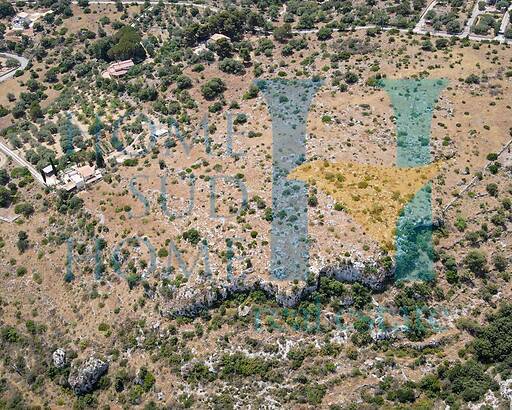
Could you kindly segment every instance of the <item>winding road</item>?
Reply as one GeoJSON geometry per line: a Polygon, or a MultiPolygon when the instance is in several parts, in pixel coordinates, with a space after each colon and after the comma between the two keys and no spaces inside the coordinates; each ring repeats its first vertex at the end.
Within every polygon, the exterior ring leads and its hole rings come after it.
{"type": "Polygon", "coordinates": [[[20,63],[20,67],[16,68],[5,74],[1,75],[0,76],[0,82],[2,82],[12,77],[13,77],[17,70],[24,70],[27,66],[29,62],[29,60],[24,57],[8,53],[0,53],[0,56],[7,58],[11,58],[16,60],[20,63]]]}
{"type": "MultiPolygon", "coordinates": [[[[492,38],[471,34],[470,30],[476,19],[481,13],[478,8],[478,1],[475,2],[471,15],[466,23],[462,32],[454,35],[443,32],[436,31],[430,32],[424,29],[425,19],[426,13],[436,5],[439,0],[432,0],[421,14],[418,22],[412,31],[414,34],[427,35],[447,38],[456,37],[461,39],[466,38],[475,41],[497,41],[501,43],[512,44],[512,39],[506,39],[502,33],[509,21],[512,10],[512,4],[505,14],[501,24],[500,34],[492,38]]],[[[220,11],[220,8],[207,4],[197,4],[193,2],[179,1],[168,1],[163,1],[163,4],[190,7],[195,7],[203,9],[209,9],[213,11],[220,11]]],[[[140,5],[148,3],[152,5],[160,4],[161,0],[153,0],[145,1],[141,0],[127,1],[120,0],[122,4],[127,5],[136,4],[140,5]]],[[[396,27],[385,27],[373,25],[366,25],[364,26],[354,26],[347,30],[363,30],[373,28],[379,28],[385,31],[396,29],[396,27]]],[[[97,4],[114,5],[118,2],[114,0],[89,0],[88,4],[97,4]]],[[[316,33],[320,29],[300,30],[294,29],[291,33],[298,34],[303,34],[316,33]]],[[[9,55],[18,60],[22,65],[23,70],[29,62],[25,58],[13,55],[9,55]]],[[[0,82],[13,76],[15,71],[13,73],[9,73],[8,77],[0,76],[0,82]]],[[[401,32],[408,34],[411,30],[407,29],[397,29],[401,32]]],[[[78,4],[78,0],[72,0],[72,4],[78,4]]],[[[286,5],[285,3],[282,13],[286,12],[286,5]]],[[[336,33],[340,29],[333,29],[336,33]]],[[[14,4],[14,0],[10,1],[14,4]]]]}
{"type": "MultiPolygon", "coordinates": [[[[412,31],[415,34],[436,36],[439,37],[449,37],[468,38],[475,41],[490,41],[495,40],[503,43],[512,44],[512,39],[506,39],[502,33],[493,38],[487,38],[470,34],[470,30],[479,13],[478,6],[478,2],[476,2],[471,15],[462,32],[457,35],[453,35],[443,32],[429,32],[424,29],[425,19],[426,13],[435,6],[438,0],[433,0],[424,11],[415,27],[412,31]]],[[[29,163],[9,148],[4,144],[0,142],[0,151],[11,158],[19,164],[27,168],[38,182],[46,186],[42,177],[38,171],[29,163]]],[[[20,64],[20,67],[0,76],[0,83],[13,77],[17,70],[24,70],[27,66],[29,62],[27,58],[8,53],[0,53],[0,56],[17,60],[20,64]]],[[[189,2],[176,2],[168,1],[164,4],[171,5],[194,7],[218,11],[218,7],[202,4],[197,4],[189,2]]],[[[397,29],[393,27],[382,27],[374,25],[352,27],[350,30],[365,30],[373,28],[379,28],[386,31],[397,29]]],[[[500,33],[504,31],[509,23],[512,10],[512,6],[510,6],[503,18],[500,33]]],[[[90,0],[88,4],[115,4],[118,2],[111,0],[90,0]]],[[[295,34],[305,34],[316,33],[320,29],[300,30],[295,29],[291,31],[295,34]]],[[[137,0],[124,3],[122,4],[143,4],[147,3],[146,1],[137,0]]],[[[161,1],[149,0],[149,4],[159,4],[161,1]]],[[[400,32],[409,33],[410,29],[399,29],[400,32]]],[[[78,4],[78,1],[72,1],[73,4],[78,4]]],[[[333,29],[333,31],[341,31],[338,29],[333,29]]]]}
{"type": "Polygon", "coordinates": [[[461,33],[457,34],[448,34],[450,33],[436,31],[430,32],[425,29],[426,25],[426,15],[428,11],[433,9],[440,0],[433,0],[422,13],[418,22],[413,30],[414,34],[428,35],[442,37],[456,37],[461,39],[466,38],[475,41],[497,41],[501,43],[512,44],[512,39],[505,38],[504,33],[510,21],[510,14],[512,11],[512,6],[504,13],[500,27],[499,33],[494,37],[481,36],[471,33],[471,28],[475,23],[479,15],[484,14],[488,11],[484,10],[480,10],[479,7],[478,1],[475,2],[471,13],[461,33]]]}
{"type": "MultiPolygon", "coordinates": [[[[45,184],[41,175],[32,165],[23,158],[10,149],[8,146],[0,142],[0,153],[4,155],[0,155],[0,166],[3,166],[6,160],[4,156],[5,155],[10,157],[16,162],[22,166],[27,168],[34,177],[38,182],[45,186],[45,184]]],[[[9,79],[14,76],[17,70],[23,70],[27,67],[29,60],[24,57],[8,53],[0,53],[0,56],[7,58],[11,58],[16,60],[20,63],[20,67],[18,67],[5,74],[0,76],[0,83],[9,79]]]]}
{"type": "MultiPolygon", "coordinates": [[[[474,41],[497,41],[501,43],[512,44],[512,39],[506,39],[502,33],[492,38],[471,34],[470,30],[478,16],[481,12],[478,7],[478,0],[475,4],[470,17],[466,23],[462,32],[458,34],[450,34],[438,31],[430,32],[424,29],[426,15],[429,10],[434,8],[439,0],[432,0],[422,13],[418,22],[412,31],[413,34],[426,35],[448,38],[455,37],[462,39],[467,38],[474,41]]],[[[175,2],[171,1],[164,1],[164,4],[209,9],[213,11],[219,11],[220,9],[211,5],[180,1],[175,2]]],[[[395,27],[385,27],[374,25],[367,25],[363,26],[355,26],[350,28],[345,31],[379,28],[384,31],[397,30],[403,33],[410,33],[411,29],[398,29],[395,27]]],[[[293,29],[292,34],[309,34],[318,32],[320,29],[293,29]]],[[[121,2],[124,4],[159,4],[161,1],[151,0],[148,2],[140,0],[121,2]]],[[[116,4],[117,2],[113,0],[89,0],[89,4],[116,4]]],[[[501,25],[503,30],[508,23],[512,9],[511,5],[509,9],[505,14],[501,25]]],[[[259,30],[260,33],[267,35],[267,31],[259,30]]],[[[283,8],[282,15],[286,10],[286,3],[283,8]]],[[[78,1],[72,0],[72,4],[78,4],[78,1]]],[[[334,28],[333,31],[337,32],[342,30],[334,28]]]]}
{"type": "Polygon", "coordinates": [[[40,173],[27,161],[12,150],[6,145],[0,142],[0,151],[11,158],[20,165],[27,168],[33,176],[35,180],[44,186],[46,185],[40,173]]]}

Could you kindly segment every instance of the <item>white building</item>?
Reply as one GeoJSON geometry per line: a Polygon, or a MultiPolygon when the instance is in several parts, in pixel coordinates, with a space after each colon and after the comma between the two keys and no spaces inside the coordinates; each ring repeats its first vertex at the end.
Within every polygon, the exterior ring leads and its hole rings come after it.
{"type": "Polygon", "coordinates": [[[230,39],[229,37],[222,34],[217,33],[215,34],[214,34],[208,39],[207,44],[210,45],[217,43],[219,40],[223,40],[224,39],[230,41],[230,39]]]}
{"type": "Polygon", "coordinates": [[[159,128],[154,131],[154,136],[158,138],[164,137],[164,136],[168,135],[168,129],[164,128],[159,128]]]}
{"type": "Polygon", "coordinates": [[[12,25],[13,30],[23,30],[29,27],[32,23],[32,21],[29,16],[28,13],[24,12],[19,12],[13,19],[11,23],[12,25]]]}
{"type": "Polygon", "coordinates": [[[91,184],[101,179],[102,175],[101,170],[95,168],[87,165],[86,166],[78,167],[74,166],[71,168],[63,172],[59,179],[60,184],[56,187],[68,191],[80,190],[86,188],[86,186],[91,184]]]}
{"type": "Polygon", "coordinates": [[[44,16],[48,14],[52,14],[54,12],[51,10],[44,12],[35,12],[31,13],[21,12],[16,15],[11,22],[12,30],[17,31],[21,31],[27,28],[32,28],[35,21],[44,16]]]}
{"type": "Polygon", "coordinates": [[[50,177],[54,175],[53,167],[50,164],[42,169],[42,171],[45,175],[46,177],[50,177]]]}

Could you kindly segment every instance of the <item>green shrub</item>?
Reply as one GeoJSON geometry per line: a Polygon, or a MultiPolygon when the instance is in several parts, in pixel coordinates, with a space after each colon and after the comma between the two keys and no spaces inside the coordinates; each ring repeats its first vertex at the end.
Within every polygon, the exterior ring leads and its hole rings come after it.
{"type": "Polygon", "coordinates": [[[21,266],[16,269],[16,275],[20,277],[25,275],[27,273],[27,269],[25,267],[21,266]]]}
{"type": "Polygon", "coordinates": [[[481,399],[489,389],[496,389],[497,385],[489,375],[485,373],[485,368],[474,360],[470,360],[464,363],[457,363],[447,368],[442,368],[438,369],[438,373],[448,382],[447,389],[461,397],[467,402],[477,401],[481,399]]]}
{"type": "Polygon", "coordinates": [[[191,228],[183,233],[182,235],[183,239],[190,243],[194,245],[196,245],[200,242],[201,238],[200,232],[196,229],[195,228],[191,228]]]}
{"type": "Polygon", "coordinates": [[[461,232],[462,232],[466,229],[467,225],[467,223],[465,219],[463,217],[459,216],[458,216],[454,224],[457,229],[461,232]]]}
{"type": "Polygon", "coordinates": [[[219,78],[211,78],[208,82],[201,86],[201,92],[203,96],[206,100],[212,100],[218,97],[227,89],[224,81],[219,78]]]}
{"type": "Polygon", "coordinates": [[[34,208],[30,203],[24,202],[22,203],[16,204],[15,208],[14,210],[16,214],[21,214],[26,217],[32,216],[34,212],[34,208]]]}
{"type": "Polygon", "coordinates": [[[487,271],[487,257],[485,253],[481,251],[477,250],[472,250],[464,257],[463,262],[467,269],[476,275],[484,275],[487,271]]]}
{"type": "Polygon", "coordinates": [[[505,304],[500,307],[497,313],[490,316],[488,325],[483,327],[478,333],[478,337],[472,343],[475,353],[476,358],[483,363],[492,363],[503,362],[512,363],[512,304],[505,304]]]}
{"type": "Polygon", "coordinates": [[[307,400],[308,403],[312,405],[320,405],[326,393],[326,387],[322,385],[315,383],[316,384],[312,384],[305,387],[305,391],[307,400]]]}
{"type": "Polygon", "coordinates": [[[219,64],[219,69],[224,72],[230,74],[243,75],[245,72],[245,68],[243,64],[241,62],[231,58],[224,58],[219,64]]]}
{"type": "Polygon", "coordinates": [[[359,76],[356,73],[349,71],[345,74],[345,82],[348,84],[355,84],[359,80],[359,76]]]}
{"type": "Polygon", "coordinates": [[[168,256],[169,254],[167,249],[163,247],[158,250],[158,257],[163,258],[168,256]]]}
{"type": "Polygon", "coordinates": [[[334,209],[337,211],[343,211],[345,208],[342,203],[336,202],[334,206],[334,209]]]}
{"type": "Polygon", "coordinates": [[[317,33],[317,36],[318,40],[323,41],[330,39],[332,36],[333,30],[327,27],[321,27],[317,33]]]}
{"type": "Polygon", "coordinates": [[[133,167],[138,165],[138,159],[134,158],[128,158],[123,161],[123,165],[133,167]]]}
{"type": "Polygon", "coordinates": [[[480,83],[480,79],[477,75],[473,74],[470,74],[465,80],[466,83],[469,84],[478,84],[480,83]]]}
{"type": "Polygon", "coordinates": [[[98,329],[101,332],[107,332],[109,330],[110,326],[106,323],[103,322],[99,324],[98,329]]]}
{"type": "Polygon", "coordinates": [[[271,362],[263,360],[260,358],[250,358],[241,353],[236,353],[231,355],[225,354],[221,360],[221,366],[222,368],[221,373],[222,377],[231,377],[236,376],[241,377],[258,376],[266,379],[267,374],[272,366],[271,362]]]}

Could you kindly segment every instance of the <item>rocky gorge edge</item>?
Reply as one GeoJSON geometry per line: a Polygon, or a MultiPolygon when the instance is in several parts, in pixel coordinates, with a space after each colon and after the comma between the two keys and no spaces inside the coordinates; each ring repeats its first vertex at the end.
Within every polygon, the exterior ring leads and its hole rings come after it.
{"type": "Polygon", "coordinates": [[[238,294],[249,293],[255,291],[263,291],[269,299],[274,299],[281,307],[294,307],[319,289],[321,277],[325,277],[345,283],[359,283],[376,292],[382,292],[393,279],[394,273],[391,264],[373,261],[365,262],[347,262],[342,264],[327,266],[319,270],[312,280],[291,286],[281,286],[285,282],[269,281],[243,274],[234,278],[230,281],[217,282],[205,281],[198,286],[174,288],[171,297],[161,305],[160,312],[162,316],[174,318],[181,316],[193,318],[197,316],[203,311],[209,309],[238,294]]]}

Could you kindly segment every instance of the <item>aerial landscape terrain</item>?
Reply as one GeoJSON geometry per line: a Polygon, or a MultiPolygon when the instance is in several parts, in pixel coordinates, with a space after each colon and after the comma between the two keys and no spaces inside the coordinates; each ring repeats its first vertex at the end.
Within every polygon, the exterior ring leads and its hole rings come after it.
{"type": "Polygon", "coordinates": [[[512,409],[512,9],[510,0],[248,0],[220,1],[0,0],[0,409],[475,409],[512,409]]]}

